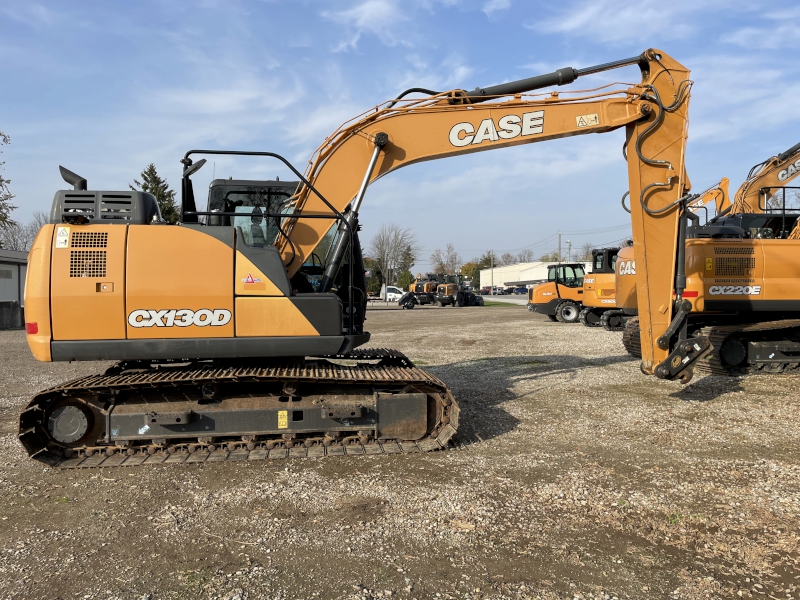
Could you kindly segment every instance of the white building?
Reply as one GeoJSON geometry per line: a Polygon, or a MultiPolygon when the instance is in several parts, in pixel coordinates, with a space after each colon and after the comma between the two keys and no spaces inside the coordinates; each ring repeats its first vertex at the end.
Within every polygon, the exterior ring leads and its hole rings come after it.
{"type": "Polygon", "coordinates": [[[24,289],[27,266],[27,252],[0,249],[0,329],[17,329],[23,327],[23,320],[22,311],[24,300],[24,289]]]}
{"type": "MultiPolygon", "coordinates": [[[[547,279],[547,266],[557,263],[552,262],[536,262],[522,263],[480,270],[480,283],[481,287],[495,286],[500,287],[522,286],[529,287],[547,279]]],[[[583,264],[586,271],[590,270],[592,261],[574,261],[574,263],[583,264]]]]}

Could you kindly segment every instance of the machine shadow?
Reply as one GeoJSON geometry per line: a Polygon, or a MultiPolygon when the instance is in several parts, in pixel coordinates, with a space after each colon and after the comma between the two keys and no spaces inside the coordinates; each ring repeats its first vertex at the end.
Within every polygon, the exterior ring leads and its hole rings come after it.
{"type": "Polygon", "coordinates": [[[678,391],[672,393],[669,397],[677,399],[686,402],[708,402],[714,400],[723,395],[745,390],[741,384],[741,377],[712,375],[707,375],[692,382],[678,391]]]}
{"type": "Polygon", "coordinates": [[[441,365],[423,367],[445,382],[455,395],[461,410],[461,416],[457,437],[463,440],[488,440],[513,430],[520,421],[504,409],[502,405],[517,398],[546,392],[550,386],[546,379],[555,375],[561,383],[575,378],[580,369],[593,366],[599,367],[636,360],[627,354],[623,355],[589,359],[574,356],[556,355],[544,357],[527,355],[519,356],[491,357],[441,365]],[[520,383],[528,384],[524,393],[513,392],[513,388],[520,383]],[[534,382],[534,390],[530,389],[530,382],[534,382]],[[541,380],[540,385],[536,386],[537,380],[541,380]]]}

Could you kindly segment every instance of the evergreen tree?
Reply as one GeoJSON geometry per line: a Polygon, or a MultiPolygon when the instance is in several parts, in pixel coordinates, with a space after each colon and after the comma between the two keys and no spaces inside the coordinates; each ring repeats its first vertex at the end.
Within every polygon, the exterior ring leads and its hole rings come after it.
{"type": "MultiPolygon", "coordinates": [[[[10,213],[17,207],[11,205],[10,201],[14,196],[10,191],[8,186],[11,182],[0,175],[0,229],[5,229],[16,224],[10,217],[10,213]]],[[[10,137],[0,130],[0,146],[10,143],[10,137]]],[[[0,171],[5,162],[0,161],[0,171]]]]}
{"type": "Polygon", "coordinates": [[[397,281],[397,286],[403,290],[408,292],[409,286],[414,282],[414,276],[410,271],[406,269],[401,271],[398,276],[397,281]]]}
{"type": "Polygon", "coordinates": [[[141,181],[134,179],[134,185],[128,186],[134,191],[140,191],[152,194],[156,199],[163,219],[169,223],[174,223],[178,221],[180,216],[179,209],[175,201],[175,191],[169,189],[167,181],[159,176],[153,163],[151,163],[140,173],[141,181]]]}

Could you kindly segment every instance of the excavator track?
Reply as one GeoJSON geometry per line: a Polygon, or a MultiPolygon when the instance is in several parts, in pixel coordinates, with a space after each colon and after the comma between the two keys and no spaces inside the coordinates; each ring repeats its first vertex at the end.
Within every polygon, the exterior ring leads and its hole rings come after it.
{"type": "Polygon", "coordinates": [[[699,331],[700,335],[708,337],[712,346],[712,352],[703,360],[697,362],[699,372],[723,376],[763,373],[773,374],[797,372],[800,365],[800,319],[791,319],[747,324],[714,326],[705,327],[699,331]],[[778,346],[772,350],[767,349],[763,352],[748,351],[746,343],[760,342],[778,346]],[[792,339],[778,338],[773,334],[784,332],[790,335],[792,339]],[[731,365],[740,355],[741,360],[731,365]]]}
{"type": "Polygon", "coordinates": [[[632,317],[626,324],[623,330],[622,340],[625,348],[629,354],[636,358],[641,359],[642,356],[639,323],[638,317],[632,317]]]}
{"type": "Polygon", "coordinates": [[[119,362],[102,374],[86,376],[37,393],[20,416],[19,440],[32,458],[55,468],[80,468],[169,463],[190,463],[330,456],[426,452],[446,448],[458,427],[460,410],[451,391],[437,377],[417,367],[399,351],[381,349],[357,349],[344,355],[231,363],[209,362],[157,366],[119,362]],[[213,423],[212,432],[202,432],[203,423],[213,423]],[[234,423],[233,430],[222,431],[226,423],[234,423]],[[124,435],[125,427],[135,429],[124,435]]]}
{"type": "Polygon", "coordinates": [[[602,313],[600,320],[600,325],[607,331],[615,332],[624,330],[625,322],[625,316],[622,310],[617,309],[615,310],[607,310],[602,313]]]}

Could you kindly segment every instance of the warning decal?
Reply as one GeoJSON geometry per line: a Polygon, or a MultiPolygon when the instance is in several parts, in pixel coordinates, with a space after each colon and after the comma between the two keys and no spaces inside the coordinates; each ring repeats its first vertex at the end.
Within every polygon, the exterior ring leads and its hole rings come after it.
{"type": "Polygon", "coordinates": [[[249,272],[247,276],[247,277],[241,280],[243,283],[248,284],[259,283],[263,281],[259,278],[253,278],[251,274],[249,272]]]}
{"type": "Polygon", "coordinates": [[[582,115],[576,117],[576,123],[578,128],[593,126],[599,125],[599,120],[597,112],[592,114],[582,115]]]}
{"type": "Polygon", "coordinates": [[[278,429],[284,429],[288,428],[288,411],[284,410],[278,412],[278,429]]]}
{"type": "Polygon", "coordinates": [[[57,226],[55,248],[67,248],[69,242],[70,226],[57,226]]]}

